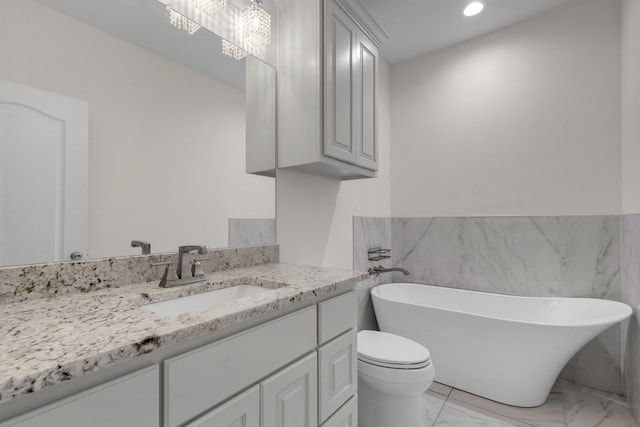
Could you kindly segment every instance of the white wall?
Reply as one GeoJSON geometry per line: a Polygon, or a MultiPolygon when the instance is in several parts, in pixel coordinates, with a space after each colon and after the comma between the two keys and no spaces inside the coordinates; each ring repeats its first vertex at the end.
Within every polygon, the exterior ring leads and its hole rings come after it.
{"type": "Polygon", "coordinates": [[[622,0],[622,134],[622,175],[623,197],[623,213],[640,213],[640,0],[622,0]]]}
{"type": "Polygon", "coordinates": [[[30,0],[7,0],[2,3],[0,22],[0,79],[86,100],[89,104],[90,256],[140,253],[128,246],[131,239],[151,240],[153,252],[175,250],[178,244],[204,243],[213,246],[227,246],[229,217],[273,217],[275,209],[274,179],[245,175],[245,136],[244,94],[238,90],[46,8],[30,0]]]}
{"type": "Polygon", "coordinates": [[[285,262],[351,269],[353,265],[353,241],[352,216],[390,216],[390,160],[389,67],[381,60],[379,86],[379,146],[380,160],[377,178],[342,182],[335,180],[282,169],[277,170],[277,241],[280,245],[280,260],[285,262]]]}
{"type": "Polygon", "coordinates": [[[620,7],[618,0],[582,0],[522,23],[460,45],[393,66],[391,73],[392,156],[391,209],[393,216],[568,215],[582,214],[619,213],[621,207],[620,92],[620,7]]]}

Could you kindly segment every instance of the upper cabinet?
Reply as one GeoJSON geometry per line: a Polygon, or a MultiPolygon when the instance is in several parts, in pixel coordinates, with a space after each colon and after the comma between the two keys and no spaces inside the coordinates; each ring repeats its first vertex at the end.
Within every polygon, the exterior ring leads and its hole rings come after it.
{"type": "Polygon", "coordinates": [[[372,18],[358,0],[289,0],[281,3],[279,11],[278,104],[278,167],[295,169],[340,179],[353,179],[375,177],[378,163],[378,111],[377,103],[378,67],[378,46],[387,39],[387,35],[372,18]]]}

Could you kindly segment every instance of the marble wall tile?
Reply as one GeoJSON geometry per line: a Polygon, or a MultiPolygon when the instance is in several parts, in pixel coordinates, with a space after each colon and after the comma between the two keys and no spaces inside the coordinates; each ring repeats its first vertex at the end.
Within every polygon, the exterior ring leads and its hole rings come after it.
{"type": "Polygon", "coordinates": [[[622,301],[631,306],[635,313],[628,324],[628,328],[623,331],[623,336],[627,339],[622,341],[627,344],[623,349],[625,354],[624,371],[624,382],[625,394],[630,404],[630,408],[636,421],[640,424],[640,328],[638,324],[638,304],[640,304],[640,215],[623,215],[621,225],[621,267],[622,289],[622,301]]]}
{"type": "Polygon", "coordinates": [[[259,219],[247,218],[229,218],[229,247],[240,247],[264,245],[268,245],[275,244],[276,240],[276,223],[274,218],[259,219]]]}
{"type": "MultiPolygon", "coordinates": [[[[353,216],[353,269],[359,271],[366,271],[370,268],[381,265],[387,268],[391,268],[391,258],[378,261],[368,261],[368,253],[369,248],[379,247],[389,249],[391,245],[391,235],[390,218],[358,217],[353,216]]],[[[388,272],[377,276],[371,276],[367,279],[356,284],[358,307],[357,325],[358,330],[367,329],[377,330],[378,327],[370,297],[370,289],[378,285],[391,282],[391,276],[388,272]]]]}
{"type": "MultiPolygon", "coordinates": [[[[164,271],[165,265],[152,265],[161,262],[170,262],[177,264],[178,257],[177,253],[158,254],[88,260],[79,261],[6,267],[0,268],[0,303],[8,303],[75,293],[79,293],[108,288],[113,288],[160,279],[164,271]]],[[[205,273],[233,268],[246,267],[279,261],[279,247],[275,245],[240,248],[229,248],[213,249],[205,256],[209,259],[201,261],[205,273]]],[[[202,257],[202,255],[189,254],[186,258],[202,257]]]]}
{"type": "Polygon", "coordinates": [[[413,281],[458,288],[523,295],[593,297],[620,300],[619,216],[575,216],[571,217],[498,217],[476,218],[392,218],[393,248],[393,265],[408,268],[411,272],[413,281]]]}

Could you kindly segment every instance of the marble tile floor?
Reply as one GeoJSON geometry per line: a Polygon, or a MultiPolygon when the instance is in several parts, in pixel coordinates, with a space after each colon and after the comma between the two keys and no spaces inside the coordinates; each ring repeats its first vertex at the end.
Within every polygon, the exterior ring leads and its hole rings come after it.
{"type": "Polygon", "coordinates": [[[541,406],[534,408],[520,408],[502,404],[435,382],[422,396],[422,416],[425,427],[564,427],[638,427],[632,417],[625,400],[620,396],[610,393],[602,392],[565,381],[560,379],[554,386],[547,401],[541,406]]]}

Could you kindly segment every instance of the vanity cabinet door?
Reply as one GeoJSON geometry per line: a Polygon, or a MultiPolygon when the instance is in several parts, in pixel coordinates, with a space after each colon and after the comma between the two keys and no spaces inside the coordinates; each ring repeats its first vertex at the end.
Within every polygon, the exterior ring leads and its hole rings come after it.
{"type": "Polygon", "coordinates": [[[160,425],[159,390],[159,368],[155,365],[122,377],[61,400],[1,424],[2,427],[102,427],[125,426],[148,427],[156,427],[160,425]]]}
{"type": "Polygon", "coordinates": [[[310,427],[318,425],[317,408],[317,355],[313,353],[279,372],[261,383],[262,397],[262,427],[310,427]]]}
{"type": "Polygon", "coordinates": [[[191,423],[187,424],[187,427],[260,427],[260,390],[258,384],[252,388],[226,403],[204,415],[191,423]]]}
{"type": "Polygon", "coordinates": [[[357,392],[357,365],[356,332],[352,330],[323,346],[318,350],[319,370],[319,401],[320,423],[324,422],[339,408],[357,392]]]}

